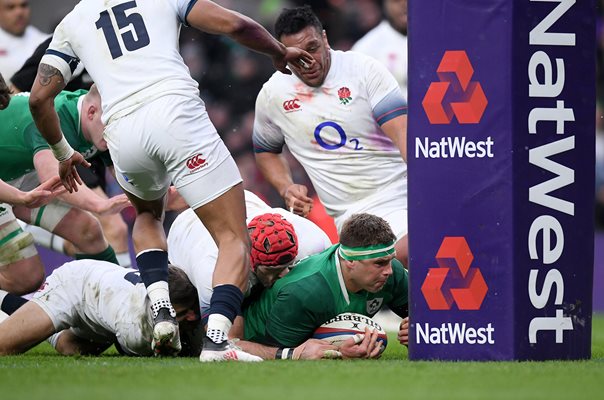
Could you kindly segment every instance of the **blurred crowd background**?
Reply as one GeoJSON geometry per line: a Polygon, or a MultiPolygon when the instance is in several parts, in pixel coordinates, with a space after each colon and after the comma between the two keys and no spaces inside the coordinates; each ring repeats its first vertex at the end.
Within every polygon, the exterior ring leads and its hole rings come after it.
{"type": "MultiPolygon", "coordinates": [[[[210,117],[236,160],[244,180],[245,188],[252,190],[274,206],[283,205],[282,199],[262,177],[255,165],[251,139],[253,126],[255,98],[264,82],[270,77],[274,70],[268,58],[249,51],[224,37],[205,34],[190,28],[183,28],[181,35],[181,52],[194,78],[199,82],[202,96],[206,103],[210,117]]],[[[380,0],[215,0],[220,4],[248,15],[260,22],[271,32],[274,20],[283,7],[310,4],[325,26],[332,48],[342,50],[349,50],[358,39],[382,21],[383,15],[380,0]]],[[[595,221],[597,229],[604,230],[604,0],[598,0],[597,19],[597,89],[596,130],[596,198],[595,221]]],[[[51,32],[62,17],[72,9],[78,0],[30,0],[32,25],[45,32],[51,32]]],[[[304,171],[290,155],[295,180],[312,188],[304,171]]]]}

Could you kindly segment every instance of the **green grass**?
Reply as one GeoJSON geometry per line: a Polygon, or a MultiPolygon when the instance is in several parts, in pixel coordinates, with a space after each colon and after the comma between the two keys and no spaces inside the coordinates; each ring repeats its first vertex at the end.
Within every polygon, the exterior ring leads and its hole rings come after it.
{"type": "Polygon", "coordinates": [[[24,355],[0,358],[0,399],[94,400],[98,399],[169,400],[198,399],[216,400],[223,399],[268,399],[301,400],[342,398],[371,400],[392,399],[489,399],[542,399],[547,400],[604,399],[604,315],[594,317],[592,359],[587,361],[567,362],[499,362],[481,363],[459,362],[410,362],[406,360],[406,349],[396,343],[394,336],[381,360],[270,361],[258,364],[227,363],[221,364],[201,364],[195,359],[150,359],[121,357],[111,352],[99,357],[59,357],[49,345],[43,344],[24,355]]]}

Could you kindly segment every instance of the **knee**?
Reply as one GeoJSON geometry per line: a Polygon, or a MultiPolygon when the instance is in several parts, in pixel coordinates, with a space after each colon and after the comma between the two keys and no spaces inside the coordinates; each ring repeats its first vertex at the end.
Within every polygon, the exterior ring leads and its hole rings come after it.
{"type": "Polygon", "coordinates": [[[45,275],[44,268],[38,256],[27,260],[23,260],[16,263],[5,268],[0,269],[0,288],[16,295],[21,295],[33,292],[40,288],[44,281],[45,275]]]}
{"type": "Polygon", "coordinates": [[[127,241],[128,237],[128,227],[124,221],[119,214],[115,214],[108,217],[102,217],[101,223],[105,236],[111,240],[112,239],[116,241],[127,241]]]}
{"type": "Polygon", "coordinates": [[[82,249],[82,244],[105,242],[102,228],[100,223],[96,217],[86,212],[81,211],[71,219],[69,224],[77,233],[74,243],[78,248],[82,249]]]}

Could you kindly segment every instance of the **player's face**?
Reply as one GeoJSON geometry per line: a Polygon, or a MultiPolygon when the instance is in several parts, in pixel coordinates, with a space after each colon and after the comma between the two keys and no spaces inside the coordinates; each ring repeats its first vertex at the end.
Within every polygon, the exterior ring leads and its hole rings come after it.
{"type": "Polygon", "coordinates": [[[315,60],[311,68],[307,69],[297,66],[289,67],[306,85],[313,87],[320,87],[323,83],[329,71],[330,65],[330,60],[329,45],[324,31],[320,33],[314,26],[309,26],[294,34],[286,35],[281,36],[280,40],[286,47],[298,47],[308,52],[315,60]]]}
{"type": "Polygon", "coordinates": [[[24,33],[29,22],[30,16],[30,11],[29,2],[26,0],[0,0],[0,27],[11,34],[17,36],[22,36],[24,33]]]}
{"type": "Polygon", "coordinates": [[[384,10],[387,18],[391,25],[398,31],[406,35],[407,33],[407,0],[385,0],[384,6],[384,10]]]}
{"type": "Polygon", "coordinates": [[[195,312],[192,307],[188,307],[183,305],[175,304],[173,304],[174,309],[176,313],[176,318],[177,322],[190,321],[194,321],[198,318],[195,312]]]}
{"type": "Polygon", "coordinates": [[[291,263],[288,264],[275,266],[262,265],[258,265],[255,270],[255,273],[258,279],[264,287],[269,288],[273,286],[276,281],[284,276],[288,273],[290,269],[291,263]]]}
{"type": "Polygon", "coordinates": [[[393,272],[391,263],[394,258],[394,254],[389,256],[364,260],[354,261],[350,273],[351,278],[358,290],[365,290],[371,293],[379,292],[384,286],[386,282],[393,272]]]}

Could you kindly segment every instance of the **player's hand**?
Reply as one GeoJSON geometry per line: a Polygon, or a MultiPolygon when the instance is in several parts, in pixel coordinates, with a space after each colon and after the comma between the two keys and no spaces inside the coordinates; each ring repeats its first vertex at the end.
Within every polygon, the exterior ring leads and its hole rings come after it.
{"type": "Polygon", "coordinates": [[[166,211],[181,211],[190,208],[184,199],[179,193],[174,186],[170,186],[168,190],[167,196],[167,200],[166,211]]]}
{"type": "Polygon", "coordinates": [[[43,183],[31,191],[24,193],[23,200],[21,204],[29,208],[38,208],[48,203],[57,196],[66,192],[66,191],[61,182],[59,176],[54,176],[43,183]]]}
{"type": "Polygon", "coordinates": [[[9,88],[3,78],[1,74],[0,75],[0,110],[7,108],[10,102],[10,96],[11,92],[9,88]]]}
{"type": "Polygon", "coordinates": [[[292,358],[296,360],[300,359],[307,360],[316,360],[326,358],[342,358],[342,354],[339,352],[337,347],[325,341],[311,338],[306,341],[294,349],[292,358]]]}
{"type": "Polygon", "coordinates": [[[409,318],[407,317],[401,321],[397,338],[402,345],[408,345],[409,335],[409,318]]]}
{"type": "Polygon", "coordinates": [[[301,216],[306,217],[312,209],[313,205],[313,199],[307,196],[308,190],[306,186],[298,184],[291,184],[285,191],[283,196],[287,209],[291,212],[301,216]]]}
{"type": "Polygon", "coordinates": [[[77,186],[82,184],[82,181],[76,169],[76,165],[82,165],[85,167],[89,168],[91,164],[87,161],[84,158],[79,152],[75,151],[73,155],[68,159],[64,161],[59,163],[59,175],[62,183],[69,193],[72,193],[74,191],[79,191],[77,186]]]}
{"type": "Polygon", "coordinates": [[[364,334],[356,334],[351,338],[343,342],[339,348],[340,353],[344,359],[357,358],[380,358],[381,343],[377,342],[378,336],[378,330],[372,330],[366,326],[364,334]]]}
{"type": "Polygon", "coordinates": [[[289,65],[299,69],[303,68],[310,69],[315,61],[310,54],[303,50],[299,48],[295,47],[286,47],[285,54],[281,56],[277,56],[273,57],[273,63],[276,69],[281,72],[288,75],[293,74],[291,70],[286,67],[289,65]]]}
{"type": "Polygon", "coordinates": [[[107,199],[103,199],[95,209],[95,213],[99,215],[107,215],[114,214],[119,212],[126,207],[131,205],[130,201],[125,194],[121,194],[107,199]]]}

